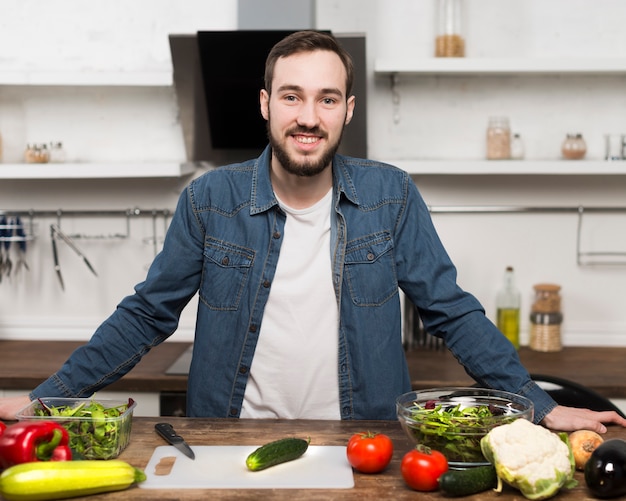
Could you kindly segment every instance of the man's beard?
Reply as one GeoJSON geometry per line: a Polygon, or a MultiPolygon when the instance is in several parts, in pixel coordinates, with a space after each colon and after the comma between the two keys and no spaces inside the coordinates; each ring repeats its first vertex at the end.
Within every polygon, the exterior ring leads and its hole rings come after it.
{"type": "MultiPolygon", "coordinates": [[[[302,177],[312,177],[321,173],[331,163],[333,158],[339,147],[343,133],[343,128],[337,141],[333,144],[329,144],[321,157],[317,160],[311,158],[307,158],[300,162],[293,159],[279,141],[272,135],[269,118],[266,125],[270,145],[272,149],[273,154],[287,172],[302,177]]],[[[301,127],[296,127],[286,133],[285,137],[299,133],[305,133],[318,135],[326,139],[327,135],[323,133],[317,128],[309,129],[301,127]]]]}

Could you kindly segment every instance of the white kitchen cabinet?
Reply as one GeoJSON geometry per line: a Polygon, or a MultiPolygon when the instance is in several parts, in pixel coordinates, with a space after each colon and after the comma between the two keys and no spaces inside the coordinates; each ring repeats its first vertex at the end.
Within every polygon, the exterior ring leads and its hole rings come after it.
{"type": "MultiPolygon", "coordinates": [[[[399,82],[419,82],[420,78],[452,79],[462,77],[485,79],[498,78],[503,76],[514,77],[536,76],[563,79],[570,77],[598,77],[602,76],[621,77],[626,76],[626,58],[613,58],[594,57],[576,58],[570,57],[554,58],[432,58],[415,59],[377,59],[374,64],[374,73],[379,77],[390,77],[393,99],[398,101],[392,104],[398,107],[401,115],[403,105],[401,98],[396,92],[399,82]]],[[[614,175],[626,175],[626,161],[617,161],[609,162],[597,159],[582,160],[538,159],[502,161],[467,159],[457,159],[453,160],[434,158],[425,159],[409,158],[405,157],[385,160],[415,175],[552,175],[563,176],[614,175]]],[[[467,98],[460,89],[456,94],[448,96],[451,100],[461,102],[467,98]]],[[[522,92],[523,83],[518,87],[512,86],[510,94],[522,92]]],[[[431,87],[426,86],[419,92],[428,92],[431,87]]],[[[406,85],[403,92],[408,92],[406,85]]]]}

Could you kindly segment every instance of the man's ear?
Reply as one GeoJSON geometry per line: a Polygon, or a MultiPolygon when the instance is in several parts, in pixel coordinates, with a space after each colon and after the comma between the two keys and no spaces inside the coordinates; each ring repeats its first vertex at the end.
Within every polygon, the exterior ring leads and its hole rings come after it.
{"type": "Polygon", "coordinates": [[[355,105],[355,95],[348,97],[345,125],[349,124],[353,116],[355,105]]]}
{"type": "Polygon", "coordinates": [[[268,120],[269,116],[269,96],[268,92],[264,89],[263,88],[260,92],[260,108],[261,114],[265,120],[268,120]]]}

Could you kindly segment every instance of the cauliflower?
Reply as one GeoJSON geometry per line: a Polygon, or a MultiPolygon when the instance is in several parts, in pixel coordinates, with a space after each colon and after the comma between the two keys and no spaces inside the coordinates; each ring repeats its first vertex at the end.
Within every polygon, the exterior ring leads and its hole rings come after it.
{"type": "Polygon", "coordinates": [[[509,424],[499,426],[491,430],[481,441],[481,449],[485,457],[494,465],[498,478],[498,488],[502,487],[502,481],[520,490],[525,497],[532,500],[540,500],[552,497],[564,486],[570,488],[578,484],[573,478],[575,467],[574,459],[568,441],[567,434],[558,435],[539,425],[534,424],[524,419],[518,419],[509,424]]]}

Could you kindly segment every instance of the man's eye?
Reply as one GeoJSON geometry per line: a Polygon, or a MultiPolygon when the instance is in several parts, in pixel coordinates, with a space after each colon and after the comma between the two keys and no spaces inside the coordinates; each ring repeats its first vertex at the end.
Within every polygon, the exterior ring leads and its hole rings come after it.
{"type": "Polygon", "coordinates": [[[325,98],[323,101],[324,104],[327,105],[333,105],[336,101],[335,99],[331,98],[325,98]]]}

